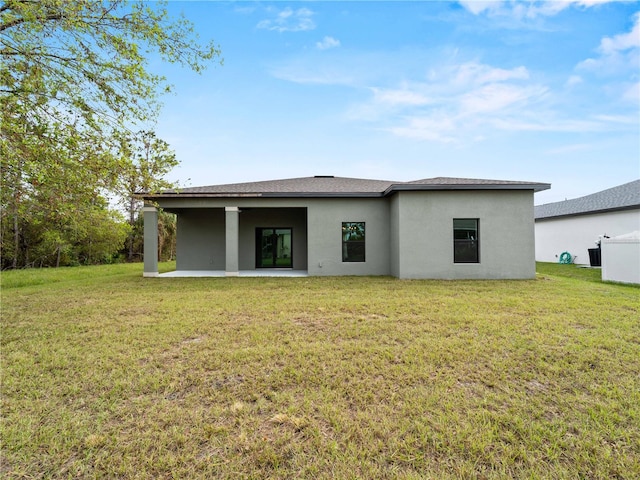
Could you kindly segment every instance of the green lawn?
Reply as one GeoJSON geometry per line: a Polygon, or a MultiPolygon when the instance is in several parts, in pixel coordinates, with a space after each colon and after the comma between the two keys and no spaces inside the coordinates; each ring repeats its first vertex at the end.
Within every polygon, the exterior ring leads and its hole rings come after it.
{"type": "Polygon", "coordinates": [[[1,478],[348,478],[551,478],[640,478],[640,288],[599,282],[599,271],[541,263],[536,281],[402,281],[391,278],[204,278],[142,279],[141,264],[2,272],[1,391],[1,478]]]}

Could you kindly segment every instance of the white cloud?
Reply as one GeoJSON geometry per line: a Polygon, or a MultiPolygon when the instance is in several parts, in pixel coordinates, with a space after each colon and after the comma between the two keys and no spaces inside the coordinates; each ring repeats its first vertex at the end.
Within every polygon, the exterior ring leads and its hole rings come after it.
{"type": "Polygon", "coordinates": [[[312,18],[314,14],[314,12],[307,8],[301,8],[294,10],[288,7],[276,13],[275,17],[271,19],[266,19],[259,22],[257,28],[281,32],[292,32],[313,30],[316,26],[312,18]]]}
{"type": "Polygon", "coordinates": [[[488,85],[476,90],[462,95],[459,99],[460,112],[467,116],[481,114],[486,114],[504,111],[509,108],[520,104],[524,105],[530,101],[542,97],[547,90],[543,87],[539,86],[523,87],[515,85],[496,83],[488,85]]]}
{"type": "Polygon", "coordinates": [[[583,78],[578,75],[571,75],[567,80],[565,83],[565,87],[566,87],[570,88],[579,84],[583,83],[583,78]]]}
{"type": "Polygon", "coordinates": [[[635,125],[638,124],[636,116],[614,115],[597,115],[593,117],[599,121],[611,124],[635,125]]]}
{"type": "Polygon", "coordinates": [[[409,138],[426,141],[432,141],[442,143],[452,143],[456,141],[456,137],[451,134],[456,131],[457,127],[454,119],[445,115],[437,114],[431,117],[409,117],[404,125],[400,126],[395,126],[388,128],[388,131],[395,135],[400,137],[409,138]]]}
{"type": "Polygon", "coordinates": [[[619,0],[536,0],[525,2],[513,0],[498,0],[494,1],[474,0],[460,0],[459,3],[472,14],[477,15],[485,14],[489,16],[494,16],[513,17],[519,20],[526,19],[533,19],[540,16],[553,16],[570,7],[588,8],[607,3],[621,1],[619,0]]]}
{"type": "Polygon", "coordinates": [[[629,32],[622,33],[611,37],[606,37],[602,38],[597,49],[598,55],[592,58],[585,59],[575,67],[579,70],[590,71],[601,76],[627,74],[633,77],[637,78],[638,68],[640,64],[640,11],[634,15],[633,19],[634,23],[629,32]]]}
{"type": "Polygon", "coordinates": [[[321,42],[316,42],[316,47],[320,50],[325,50],[338,47],[341,45],[340,41],[330,36],[325,36],[321,42]]]}
{"type": "Polygon", "coordinates": [[[601,131],[605,128],[601,122],[589,120],[559,119],[550,114],[544,114],[531,119],[509,118],[504,119],[500,118],[494,119],[492,123],[495,128],[507,131],[549,132],[581,132],[579,133],[601,131]]]}
{"type": "Polygon", "coordinates": [[[476,141],[487,138],[488,133],[483,130],[488,127],[500,129],[499,118],[518,118],[522,113],[536,104],[545,101],[548,91],[546,87],[534,84],[526,84],[529,77],[529,71],[522,66],[511,69],[504,69],[474,62],[457,65],[447,65],[432,69],[425,82],[403,83],[397,88],[371,88],[373,95],[369,101],[349,109],[349,119],[384,123],[384,129],[397,136],[441,143],[476,141]]]}
{"type": "MultiPolygon", "coordinates": [[[[304,84],[320,84],[352,89],[355,100],[345,107],[343,121],[364,122],[377,131],[384,131],[399,137],[438,143],[463,145],[494,138],[501,132],[591,132],[612,131],[627,127],[615,126],[614,122],[583,113],[573,113],[567,107],[569,99],[556,96],[551,86],[532,79],[533,75],[524,65],[505,68],[475,61],[452,64],[450,51],[441,52],[437,60],[431,51],[427,60],[414,51],[354,55],[351,51],[341,51],[329,57],[322,55],[309,55],[292,59],[272,68],[271,74],[281,79],[304,84]],[[408,61],[416,65],[430,65],[426,73],[423,68],[406,69],[408,61]]],[[[631,99],[638,95],[637,77],[633,82],[625,82],[619,90],[631,99]]],[[[566,79],[565,88],[588,81],[576,73],[566,79]]]]}
{"type": "Polygon", "coordinates": [[[373,88],[372,90],[374,94],[374,101],[380,103],[396,106],[414,106],[425,105],[431,102],[429,98],[421,93],[406,88],[394,90],[395,89],[387,89],[373,88]]]}
{"type": "Polygon", "coordinates": [[[501,82],[516,79],[525,79],[529,78],[529,74],[526,68],[522,66],[509,70],[489,66],[473,62],[469,62],[456,67],[457,72],[453,81],[456,83],[465,85],[470,84],[477,84],[479,85],[496,82],[501,82]]]}
{"type": "Polygon", "coordinates": [[[469,0],[460,0],[459,3],[465,8],[472,13],[476,15],[488,11],[495,10],[501,7],[502,3],[501,1],[491,1],[469,0]]]}
{"type": "Polygon", "coordinates": [[[619,34],[612,37],[604,37],[601,41],[600,45],[598,49],[603,55],[610,55],[627,50],[640,48],[640,11],[635,16],[634,24],[630,32],[619,34]]]}

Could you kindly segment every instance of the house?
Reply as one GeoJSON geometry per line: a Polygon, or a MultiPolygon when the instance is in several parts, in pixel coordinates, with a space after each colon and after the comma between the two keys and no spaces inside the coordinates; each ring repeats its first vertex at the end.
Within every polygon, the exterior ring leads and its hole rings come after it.
{"type": "Polygon", "coordinates": [[[588,249],[596,248],[602,238],[623,235],[640,229],[640,179],[579,198],[541,205],[535,207],[535,224],[536,260],[546,262],[558,262],[560,254],[569,251],[574,263],[590,265],[588,249]]]}
{"type": "Polygon", "coordinates": [[[305,275],[391,275],[405,279],[525,279],[535,277],[533,201],[534,192],[549,189],[549,184],[528,182],[450,178],[435,178],[406,182],[317,176],[311,177],[180,189],[141,195],[148,204],[144,209],[145,233],[145,276],[158,276],[157,255],[148,253],[157,251],[157,206],[177,215],[177,272],[209,273],[231,276],[250,273],[286,271],[301,272],[305,275]]]}

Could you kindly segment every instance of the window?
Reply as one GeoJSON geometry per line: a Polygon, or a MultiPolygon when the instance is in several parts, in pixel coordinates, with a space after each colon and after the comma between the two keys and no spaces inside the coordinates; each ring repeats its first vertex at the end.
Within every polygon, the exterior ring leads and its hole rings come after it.
{"type": "Polygon", "coordinates": [[[342,222],[342,262],[365,262],[365,222],[342,222]]]}
{"type": "Polygon", "coordinates": [[[454,247],[454,263],[479,263],[479,219],[453,219],[454,247]]]}

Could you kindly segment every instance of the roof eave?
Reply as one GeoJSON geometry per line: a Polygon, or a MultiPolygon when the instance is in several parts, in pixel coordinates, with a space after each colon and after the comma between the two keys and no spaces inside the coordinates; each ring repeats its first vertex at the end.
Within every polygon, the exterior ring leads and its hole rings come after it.
{"type": "Polygon", "coordinates": [[[560,218],[581,216],[606,213],[623,211],[640,209],[640,204],[631,205],[625,206],[594,210],[579,212],[559,214],[546,216],[534,217],[534,220],[551,220],[560,218]]]}
{"type": "Polygon", "coordinates": [[[167,192],[160,194],[139,194],[140,198],[147,200],[157,200],[171,198],[260,198],[379,198],[383,197],[383,192],[275,192],[253,193],[189,193],[167,192]]]}
{"type": "Polygon", "coordinates": [[[537,192],[549,189],[552,185],[545,183],[499,184],[396,184],[391,185],[383,191],[379,192],[374,191],[368,192],[222,192],[218,193],[210,192],[188,192],[172,191],[154,194],[139,193],[136,195],[145,200],[156,200],[170,198],[378,198],[385,197],[400,191],[443,191],[466,190],[531,190],[537,192]]]}
{"type": "Polygon", "coordinates": [[[435,184],[431,185],[427,184],[394,184],[385,190],[384,197],[396,192],[403,191],[436,191],[459,190],[532,190],[535,192],[543,191],[551,188],[551,184],[541,183],[533,183],[529,184],[435,184]]]}
{"type": "Polygon", "coordinates": [[[261,197],[264,195],[257,193],[240,193],[232,194],[226,193],[222,194],[216,193],[188,193],[168,192],[157,194],[141,194],[138,196],[144,200],[155,200],[171,198],[242,198],[247,197],[252,198],[261,197]]]}

